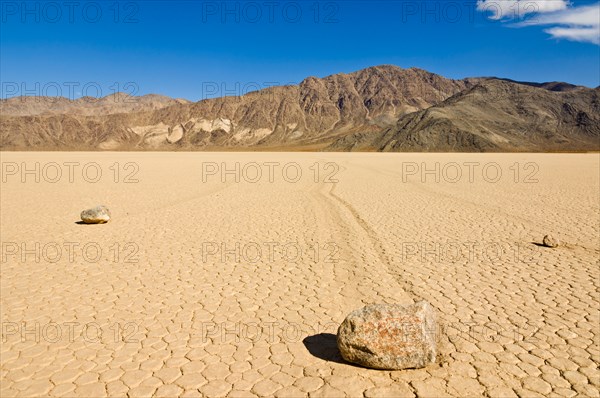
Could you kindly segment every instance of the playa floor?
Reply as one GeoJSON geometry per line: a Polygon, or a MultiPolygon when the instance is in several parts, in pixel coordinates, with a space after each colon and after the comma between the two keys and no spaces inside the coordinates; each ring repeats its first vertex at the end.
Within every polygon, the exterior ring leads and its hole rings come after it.
{"type": "Polygon", "coordinates": [[[253,153],[3,153],[2,159],[1,212],[1,396],[281,396],[424,397],[599,396],[600,380],[600,240],[600,157],[596,154],[399,154],[253,153]],[[440,351],[437,364],[419,370],[387,371],[365,369],[344,362],[336,347],[336,328],[350,311],[372,303],[409,303],[427,299],[438,312],[440,351]],[[110,207],[113,220],[103,225],[78,224],[80,211],[101,204],[110,207]],[[540,247],[546,233],[560,238],[561,245],[554,249],[540,247]]]}

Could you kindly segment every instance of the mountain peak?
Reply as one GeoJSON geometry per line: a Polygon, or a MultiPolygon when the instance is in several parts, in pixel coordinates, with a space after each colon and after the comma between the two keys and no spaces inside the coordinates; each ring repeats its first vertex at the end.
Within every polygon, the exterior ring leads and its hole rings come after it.
{"type": "Polygon", "coordinates": [[[83,141],[91,150],[129,148],[168,150],[175,149],[280,147],[344,149],[485,151],[490,150],[526,150],[595,148],[592,141],[598,139],[598,91],[558,82],[544,83],[527,83],[495,78],[474,78],[454,80],[414,67],[406,69],[393,65],[379,65],[352,72],[323,77],[307,77],[299,85],[277,86],[239,96],[209,99],[194,103],[153,94],[136,97],[121,91],[99,99],[60,100],[50,103],[3,101],[0,118],[3,148],[30,149],[78,147],[83,141]],[[35,118],[19,117],[28,115],[39,116],[35,118]]]}

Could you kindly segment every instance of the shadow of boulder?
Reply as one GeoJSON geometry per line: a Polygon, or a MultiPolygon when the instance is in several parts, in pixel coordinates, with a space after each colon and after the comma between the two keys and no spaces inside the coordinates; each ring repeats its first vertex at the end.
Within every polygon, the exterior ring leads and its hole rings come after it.
{"type": "Polygon", "coordinates": [[[335,334],[327,333],[320,333],[318,334],[306,337],[303,342],[309,353],[316,357],[327,361],[359,367],[356,365],[348,362],[344,360],[337,346],[337,337],[335,334]]]}

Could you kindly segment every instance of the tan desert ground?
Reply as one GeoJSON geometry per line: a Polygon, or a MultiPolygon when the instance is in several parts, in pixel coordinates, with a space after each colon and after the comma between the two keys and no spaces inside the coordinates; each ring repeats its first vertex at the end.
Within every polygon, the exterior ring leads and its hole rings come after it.
{"type": "Polygon", "coordinates": [[[0,396],[64,396],[73,397],[174,396],[481,397],[598,397],[600,385],[599,154],[586,154],[158,153],[3,152],[1,196],[1,311],[2,329],[0,396]],[[349,312],[372,303],[410,303],[428,300],[440,315],[438,363],[419,370],[388,371],[367,369],[344,362],[336,346],[336,329],[349,312]],[[112,221],[101,225],[78,224],[80,211],[101,204],[111,209],[112,221]],[[561,240],[554,250],[540,245],[547,233],[561,240]]]}

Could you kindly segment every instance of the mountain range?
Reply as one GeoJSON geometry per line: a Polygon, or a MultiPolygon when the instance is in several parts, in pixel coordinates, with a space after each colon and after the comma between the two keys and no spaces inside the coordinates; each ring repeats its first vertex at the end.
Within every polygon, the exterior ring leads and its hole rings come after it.
{"type": "Polygon", "coordinates": [[[76,100],[44,97],[17,97],[0,101],[0,149],[7,150],[283,150],[495,152],[600,151],[600,90],[560,82],[542,83],[521,82],[491,77],[453,80],[416,68],[404,69],[389,65],[368,68],[349,74],[337,74],[323,78],[309,77],[297,85],[271,87],[239,96],[229,96],[193,102],[156,95],[134,97],[121,93],[102,98],[81,98],[76,100]]]}

